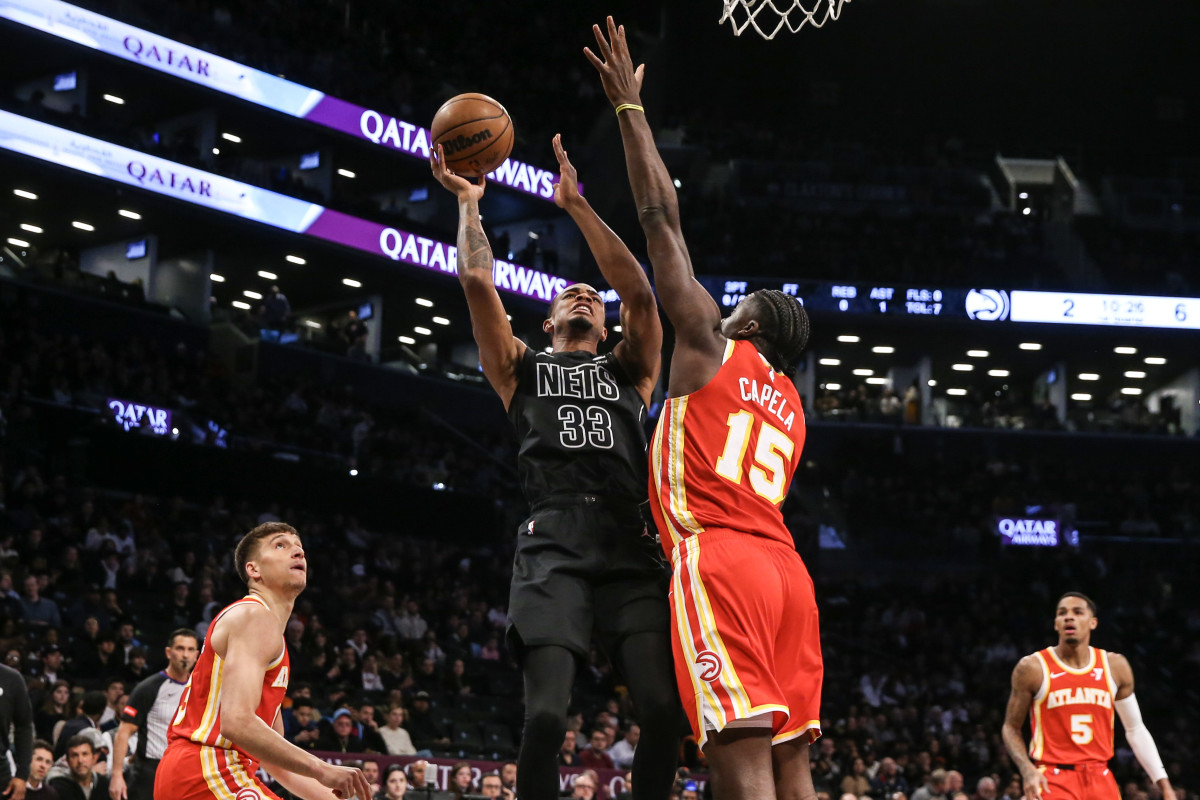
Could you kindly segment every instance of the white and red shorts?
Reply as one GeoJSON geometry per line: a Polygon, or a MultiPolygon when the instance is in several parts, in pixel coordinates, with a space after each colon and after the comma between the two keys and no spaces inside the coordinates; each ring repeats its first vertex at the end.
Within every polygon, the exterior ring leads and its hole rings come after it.
{"type": "Polygon", "coordinates": [[[710,529],[681,541],[674,552],[671,596],[675,668],[681,699],[701,748],[710,734],[730,726],[761,725],[771,728],[773,745],[803,737],[814,742],[820,735],[820,707],[823,666],[813,582],[801,558],[789,545],[738,531],[710,529]]]}
{"type": "Polygon", "coordinates": [[[159,765],[155,779],[154,796],[176,800],[281,800],[255,774],[258,766],[237,751],[196,744],[186,740],[176,739],[171,741],[159,765]]]}

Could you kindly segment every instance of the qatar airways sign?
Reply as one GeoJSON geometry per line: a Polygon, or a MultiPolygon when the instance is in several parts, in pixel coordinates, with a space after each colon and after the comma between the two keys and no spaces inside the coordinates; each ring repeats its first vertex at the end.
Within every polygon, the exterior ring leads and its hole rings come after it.
{"type": "Polygon", "coordinates": [[[106,405],[114,421],[126,431],[138,429],[148,429],[156,435],[166,435],[171,433],[172,410],[156,407],[145,404],[114,398],[109,398],[106,405]]]}
{"type": "MultiPolygon", "coordinates": [[[[457,250],[455,246],[326,208],[322,206],[274,192],[0,110],[0,148],[163,195],[256,222],[332,242],[395,261],[448,274],[457,274],[457,250]]],[[[496,288],[547,303],[569,284],[564,278],[496,259],[493,272],[496,288]]]]}
{"type": "MultiPolygon", "coordinates": [[[[58,0],[0,0],[0,16],[46,33],[190,81],[261,106],[412,156],[427,160],[430,152],[430,136],[426,128],[332,97],[313,89],[58,0]]],[[[510,158],[487,177],[493,182],[552,202],[555,173],[510,158]]]]}
{"type": "Polygon", "coordinates": [[[1055,547],[1061,543],[1060,535],[1061,521],[1051,519],[1016,518],[999,517],[996,524],[1003,545],[1055,547]]]}

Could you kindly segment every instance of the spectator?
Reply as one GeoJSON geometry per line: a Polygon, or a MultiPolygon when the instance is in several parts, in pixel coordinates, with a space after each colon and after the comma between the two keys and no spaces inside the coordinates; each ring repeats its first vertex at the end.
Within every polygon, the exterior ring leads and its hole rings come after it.
{"type": "Polygon", "coordinates": [[[616,769],[625,770],[630,770],[640,737],[640,726],[634,722],[630,722],[623,738],[607,751],[616,769]]]}
{"type": "Polygon", "coordinates": [[[890,797],[899,793],[907,796],[909,789],[907,781],[900,772],[896,762],[893,758],[887,757],[881,760],[879,769],[875,778],[871,780],[872,795],[877,798],[890,797]]]}
{"type": "Polygon", "coordinates": [[[291,312],[290,302],[277,285],[272,285],[267,296],[263,301],[265,321],[268,327],[274,330],[283,330],[291,312]]]}
{"type": "Polygon", "coordinates": [[[571,797],[581,800],[594,800],[597,796],[597,791],[599,787],[599,781],[597,773],[589,769],[579,774],[574,781],[571,797]]]}
{"type": "Polygon", "coordinates": [[[44,740],[38,739],[33,742],[33,752],[29,776],[26,786],[25,800],[58,800],[57,792],[47,783],[47,775],[54,762],[52,745],[44,740]]]}
{"type": "Polygon", "coordinates": [[[912,793],[911,800],[948,800],[947,789],[947,771],[939,768],[932,771],[928,776],[925,784],[912,793]]]}
{"type": "Polygon", "coordinates": [[[372,797],[380,792],[380,769],[378,761],[369,759],[362,762],[361,767],[365,779],[371,790],[372,797]]]}
{"type": "Polygon", "coordinates": [[[33,674],[32,678],[41,680],[44,686],[52,686],[62,678],[63,653],[57,644],[45,644],[40,651],[41,669],[33,674]]]}
{"type": "Polygon", "coordinates": [[[352,716],[356,722],[356,734],[363,740],[365,750],[369,752],[386,753],[386,745],[379,732],[380,728],[376,714],[375,706],[370,703],[361,703],[356,712],[351,706],[352,716]]]}
{"type": "Polygon", "coordinates": [[[70,684],[63,680],[54,681],[50,690],[46,692],[44,702],[34,715],[36,736],[42,740],[52,741],[54,728],[57,723],[66,719],[69,712],[69,704],[71,697],[70,684]]]}
{"type": "Polygon", "coordinates": [[[25,595],[22,599],[23,613],[23,618],[26,624],[38,629],[52,628],[57,629],[62,627],[62,619],[57,604],[51,599],[42,597],[38,577],[30,574],[24,581],[25,595]]]}
{"type": "Polygon", "coordinates": [[[81,676],[88,676],[80,679],[91,685],[98,685],[104,676],[115,674],[123,670],[124,666],[124,659],[117,651],[117,640],[115,634],[108,632],[100,632],[95,638],[95,647],[91,653],[84,658],[76,668],[76,672],[81,676]]]}
{"type": "MultiPolygon", "coordinates": [[[[83,731],[90,728],[100,729],[100,721],[107,707],[106,695],[99,691],[89,691],[83,696],[80,708],[80,713],[75,717],[66,721],[58,735],[56,753],[60,758],[67,754],[70,741],[83,731]]],[[[91,748],[91,759],[87,761],[89,770],[95,761],[95,748],[91,748]]]]}
{"type": "Polygon", "coordinates": [[[347,346],[346,354],[349,358],[357,360],[368,360],[366,346],[368,335],[368,329],[365,322],[359,319],[358,309],[352,309],[348,311],[347,319],[342,328],[342,334],[347,346]]]}
{"type": "Polygon", "coordinates": [[[840,785],[842,793],[847,793],[857,796],[867,795],[871,790],[870,780],[867,776],[865,761],[861,758],[855,758],[852,763],[851,772],[843,777],[840,785]]]}
{"type": "Polygon", "coordinates": [[[997,796],[997,789],[996,782],[991,776],[986,776],[978,779],[975,796],[975,800],[996,800],[997,796]]]}
{"type": "Polygon", "coordinates": [[[405,716],[405,709],[399,705],[395,705],[389,711],[387,717],[387,724],[378,731],[385,744],[386,752],[390,755],[416,755],[416,750],[408,731],[404,728],[405,716]]]}
{"type": "Polygon", "coordinates": [[[592,729],[589,739],[589,746],[579,754],[579,763],[586,768],[593,769],[614,769],[614,763],[607,753],[608,741],[604,730],[598,726],[592,729]]]}
{"type": "Polygon", "coordinates": [[[408,778],[402,765],[398,764],[392,764],[387,768],[384,778],[383,793],[377,796],[378,800],[404,800],[409,786],[408,778]]]}
{"type": "Polygon", "coordinates": [[[362,739],[354,734],[355,724],[350,711],[342,707],[334,713],[330,727],[324,731],[318,739],[315,749],[324,751],[350,753],[359,753],[364,752],[364,744],[362,739]]]}
{"type": "Polygon", "coordinates": [[[315,749],[321,733],[315,717],[316,712],[312,700],[301,698],[293,702],[291,721],[285,728],[285,737],[294,744],[306,750],[315,749]]]}
{"type": "Polygon", "coordinates": [[[483,775],[480,781],[480,795],[490,800],[504,797],[504,787],[499,775],[495,774],[483,775]]]}
{"type": "Polygon", "coordinates": [[[124,681],[117,676],[106,680],[104,692],[106,700],[106,707],[100,719],[99,726],[102,731],[108,731],[118,727],[120,714],[125,705],[122,701],[126,696],[124,681]]]}
{"type": "Polygon", "coordinates": [[[558,763],[562,766],[577,766],[579,763],[579,758],[576,747],[577,735],[576,731],[568,729],[565,733],[563,742],[558,755],[558,763]]]}
{"type": "Polygon", "coordinates": [[[502,784],[506,790],[515,794],[518,768],[517,762],[512,760],[506,762],[501,766],[500,775],[502,784]]]}
{"type": "Polygon", "coordinates": [[[471,793],[474,787],[473,768],[467,762],[459,762],[453,766],[450,774],[449,789],[455,798],[462,798],[463,796],[471,793]]]}
{"type": "Polygon", "coordinates": [[[108,796],[108,777],[95,771],[97,755],[90,738],[82,734],[77,734],[66,740],[65,749],[69,771],[68,775],[52,779],[50,783],[60,800],[102,800],[108,796]]]}

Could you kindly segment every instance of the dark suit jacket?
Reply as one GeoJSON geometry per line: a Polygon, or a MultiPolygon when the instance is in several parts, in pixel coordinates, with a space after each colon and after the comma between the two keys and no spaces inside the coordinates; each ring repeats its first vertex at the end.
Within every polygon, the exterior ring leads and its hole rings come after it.
{"type": "MultiPolygon", "coordinates": [[[[59,800],[87,800],[89,799],[71,776],[56,778],[48,783],[56,790],[59,800]]],[[[104,800],[108,798],[109,786],[108,776],[93,773],[93,787],[90,796],[90,800],[104,800]]]]}

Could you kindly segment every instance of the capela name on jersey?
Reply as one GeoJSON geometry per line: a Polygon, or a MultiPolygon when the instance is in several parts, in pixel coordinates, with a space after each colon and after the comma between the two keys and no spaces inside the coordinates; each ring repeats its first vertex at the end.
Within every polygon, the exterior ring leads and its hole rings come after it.
{"type": "Polygon", "coordinates": [[[790,432],[795,418],[795,412],[787,408],[788,402],[778,390],[766,383],[761,384],[750,378],[742,377],[738,381],[743,401],[754,401],[758,403],[771,414],[777,417],[790,432]]]}

